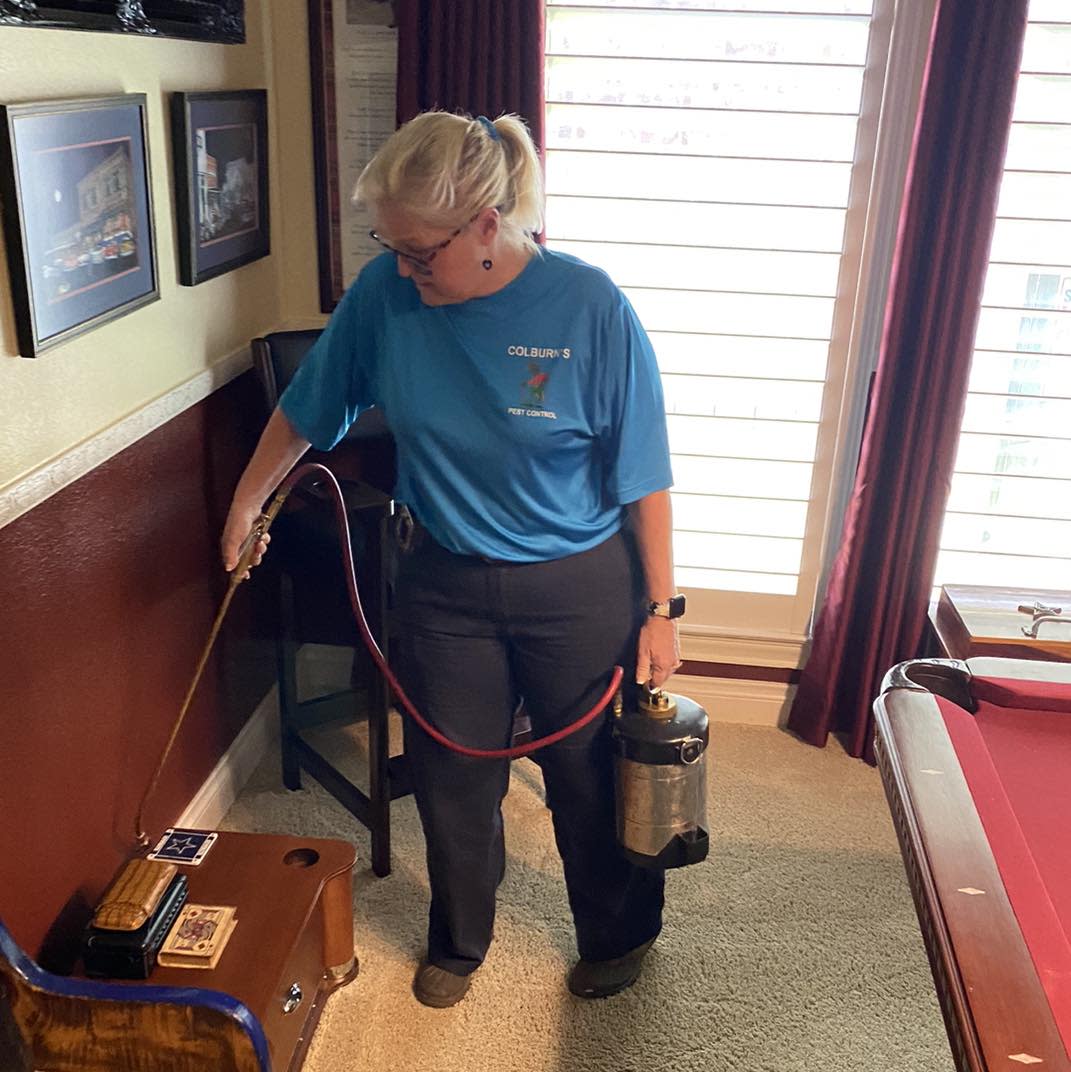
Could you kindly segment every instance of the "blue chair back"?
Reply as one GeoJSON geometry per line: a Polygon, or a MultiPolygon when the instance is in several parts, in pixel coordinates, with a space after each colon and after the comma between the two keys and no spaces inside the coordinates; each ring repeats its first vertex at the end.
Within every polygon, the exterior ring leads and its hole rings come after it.
{"type": "Polygon", "coordinates": [[[268,1042],[260,1022],[243,1003],[226,994],[197,987],[172,987],[133,983],[119,983],[59,976],[44,971],[22,950],[0,920],[0,1072],[32,1072],[36,1067],[54,1072],[83,1072],[107,1069],[111,1072],[194,1072],[206,1068],[225,1068],[243,1072],[271,1072],[268,1042]],[[138,1044],[130,1046],[131,1032],[138,1044]]]}

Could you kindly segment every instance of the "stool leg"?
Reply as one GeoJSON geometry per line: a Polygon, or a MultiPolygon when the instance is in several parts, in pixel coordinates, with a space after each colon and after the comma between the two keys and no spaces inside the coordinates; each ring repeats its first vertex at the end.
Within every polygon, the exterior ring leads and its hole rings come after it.
{"type": "Polygon", "coordinates": [[[288,790],[299,790],[301,786],[301,775],[300,762],[293,740],[296,733],[295,718],[297,710],[297,645],[294,634],[294,624],[293,581],[285,572],[280,575],[279,588],[279,627],[276,644],[277,678],[279,691],[280,741],[283,783],[288,790]]]}
{"type": "MultiPolygon", "coordinates": [[[[389,765],[389,689],[381,674],[374,671],[369,690],[369,803],[373,871],[379,878],[389,875],[391,870],[390,847],[390,804],[392,793],[389,765]]],[[[384,565],[385,541],[387,537],[387,514],[385,510],[375,524],[375,538],[369,541],[369,591],[372,596],[370,628],[385,657],[388,652],[386,629],[386,577],[384,565]]]]}
{"type": "Polygon", "coordinates": [[[389,756],[389,741],[384,684],[373,680],[370,691],[369,734],[369,820],[372,846],[372,870],[379,878],[389,875],[391,869],[390,850],[390,807],[391,791],[388,762],[389,756]]]}

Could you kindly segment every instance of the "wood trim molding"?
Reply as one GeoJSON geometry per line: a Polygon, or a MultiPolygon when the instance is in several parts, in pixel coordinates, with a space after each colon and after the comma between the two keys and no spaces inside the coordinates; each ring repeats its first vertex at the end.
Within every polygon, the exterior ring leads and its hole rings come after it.
{"type": "MultiPolygon", "coordinates": [[[[825,545],[821,553],[815,606],[822,605],[853,490],[869,389],[881,345],[893,258],[897,242],[901,207],[911,157],[936,7],[935,0],[918,0],[912,3],[880,3],[876,8],[872,34],[889,41],[884,83],[874,87],[878,99],[864,101],[863,122],[878,123],[867,221],[855,298],[855,312],[846,358],[846,373],[839,405],[834,451],[826,477],[831,483],[824,520],[825,545]]],[[[826,391],[832,403],[835,392],[826,391]]]]}
{"type": "Polygon", "coordinates": [[[797,669],[804,664],[810,639],[803,635],[757,631],[752,634],[722,631],[712,627],[682,625],[681,632],[682,658],[688,662],[726,664],[737,666],[774,667],[797,669]]]}
{"type": "Polygon", "coordinates": [[[789,710],[797,687],[788,683],[705,677],[677,673],[666,685],[669,692],[688,697],[703,706],[712,722],[782,727],[786,724],[789,710]]]}
{"type": "Polygon", "coordinates": [[[203,400],[251,367],[250,348],[245,346],[238,351],[226,356],[212,366],[87,439],[0,490],[0,527],[7,525],[178,415],[203,400]]]}
{"type": "Polygon", "coordinates": [[[751,681],[778,682],[785,684],[798,684],[802,674],[801,670],[788,667],[773,667],[767,666],[704,662],[685,660],[677,672],[684,675],[751,681]]]}

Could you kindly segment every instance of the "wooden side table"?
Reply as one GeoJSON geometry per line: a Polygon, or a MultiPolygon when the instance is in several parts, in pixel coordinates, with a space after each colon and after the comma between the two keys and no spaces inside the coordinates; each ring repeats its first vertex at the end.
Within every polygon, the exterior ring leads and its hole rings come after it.
{"type": "Polygon", "coordinates": [[[344,841],[286,836],[222,832],[201,866],[183,869],[189,876],[189,903],[236,905],[238,922],[215,969],[208,971],[157,966],[148,980],[155,985],[203,987],[222,991],[241,1001],[260,1020],[271,1049],[273,1070],[299,1069],[329,992],[354,978],[357,972],[353,933],[352,872],[356,858],[355,847],[344,841]]]}
{"type": "MultiPolygon", "coordinates": [[[[329,992],[351,981],[358,971],[353,938],[352,872],[356,856],[353,846],[339,840],[222,832],[201,866],[181,868],[189,880],[188,903],[236,906],[237,924],[216,967],[210,970],[156,966],[146,982],[49,977],[12,950],[15,1018],[30,1041],[31,1067],[116,1072],[195,1072],[210,1067],[255,1072],[299,1072],[329,992]]],[[[0,960],[0,985],[5,981],[0,960]]]]}
{"type": "Polygon", "coordinates": [[[929,619],[943,656],[963,660],[979,656],[988,656],[1055,661],[1071,661],[1071,591],[956,585],[943,586],[937,605],[930,610],[929,619]],[[1033,625],[1033,614],[1019,610],[1020,606],[1032,608],[1034,604],[1061,609],[1062,614],[1040,622],[1035,637],[1026,636],[1022,630],[1033,625]]]}

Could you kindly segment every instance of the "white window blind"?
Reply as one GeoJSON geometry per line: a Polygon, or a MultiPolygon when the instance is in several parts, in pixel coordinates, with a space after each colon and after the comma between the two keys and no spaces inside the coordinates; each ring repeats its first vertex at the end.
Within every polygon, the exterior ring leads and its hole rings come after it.
{"type": "Polygon", "coordinates": [[[1032,0],[1030,14],[986,280],[957,459],[943,529],[935,583],[1071,589],[1071,7],[1066,0],[1032,0]]]}
{"type": "Polygon", "coordinates": [[[807,605],[793,616],[797,629],[805,623],[813,593],[799,591],[808,556],[817,562],[821,529],[809,512],[828,485],[829,447],[823,452],[821,416],[832,342],[845,349],[847,332],[835,339],[840,304],[854,300],[856,261],[843,273],[851,226],[862,232],[862,211],[852,220],[849,203],[865,201],[852,186],[867,171],[874,130],[859,138],[864,77],[881,79],[884,55],[868,60],[872,0],[592,0],[547,3],[547,245],[604,267],[625,291],[651,336],[663,375],[674,469],[674,545],[678,585],[693,591],[747,593],[749,608],[778,599],[807,605]]]}

